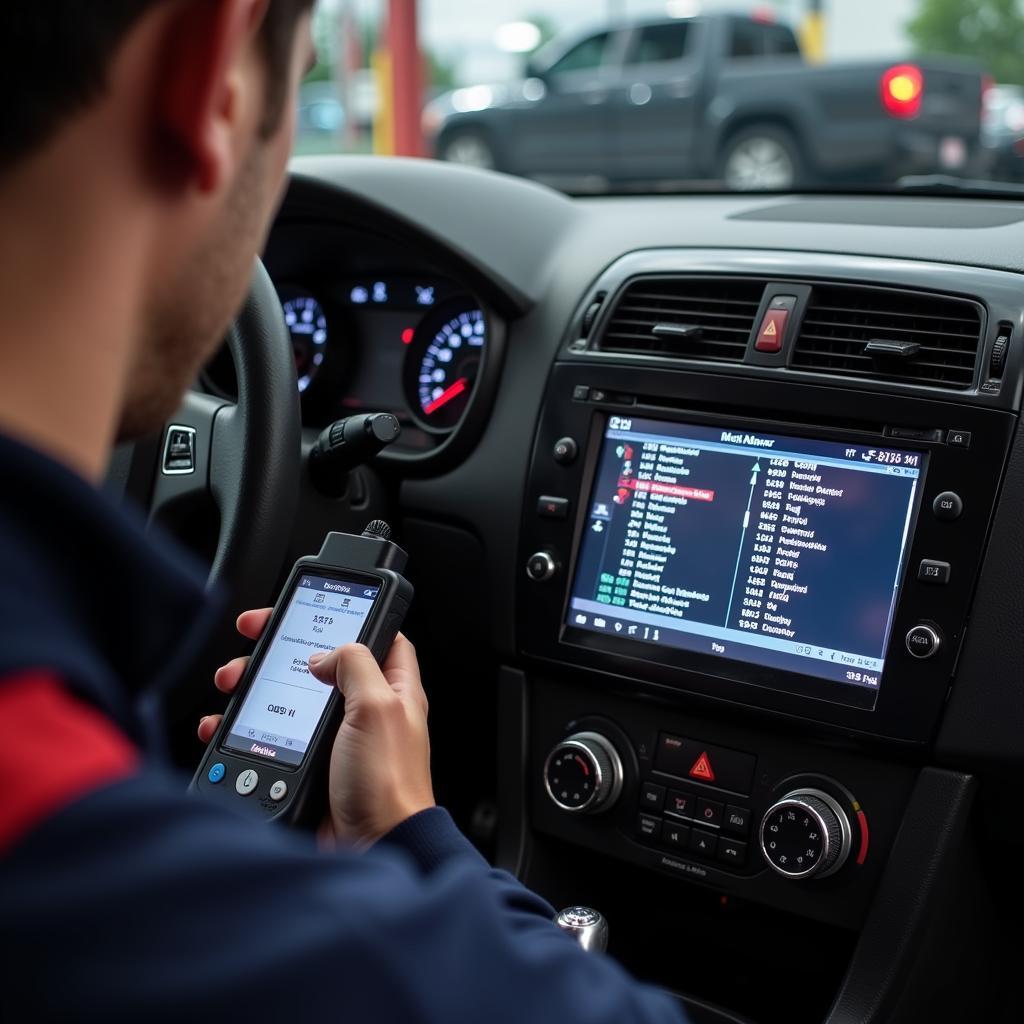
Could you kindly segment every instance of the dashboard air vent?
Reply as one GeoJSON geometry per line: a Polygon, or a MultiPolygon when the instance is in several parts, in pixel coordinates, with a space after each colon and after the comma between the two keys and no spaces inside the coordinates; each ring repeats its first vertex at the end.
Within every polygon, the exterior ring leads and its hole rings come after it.
{"type": "Polygon", "coordinates": [[[982,323],[980,306],[968,300],[913,292],[857,286],[829,285],[814,288],[794,350],[792,368],[816,372],[912,383],[947,389],[969,389],[974,382],[982,323]]]}
{"type": "Polygon", "coordinates": [[[595,346],[600,351],[640,354],[691,360],[738,362],[743,360],[765,288],[765,282],[741,278],[671,277],[640,277],[628,284],[615,305],[595,346]]]}

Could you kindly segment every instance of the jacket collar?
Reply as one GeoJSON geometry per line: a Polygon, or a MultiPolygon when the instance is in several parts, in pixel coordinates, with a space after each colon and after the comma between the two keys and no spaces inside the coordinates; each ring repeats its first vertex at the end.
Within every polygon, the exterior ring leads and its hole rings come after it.
{"type": "Polygon", "coordinates": [[[155,530],[148,530],[141,514],[116,503],[65,467],[18,442],[0,435],[0,680],[22,669],[48,668],[108,713],[128,734],[141,741],[148,731],[139,708],[144,693],[148,700],[175,682],[198,655],[216,618],[204,591],[205,574],[191,555],[155,530]]]}

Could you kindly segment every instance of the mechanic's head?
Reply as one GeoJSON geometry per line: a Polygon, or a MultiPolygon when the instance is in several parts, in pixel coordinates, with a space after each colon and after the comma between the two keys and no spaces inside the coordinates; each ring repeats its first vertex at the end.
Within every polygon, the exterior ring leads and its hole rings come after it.
{"type": "MultiPolygon", "coordinates": [[[[244,298],[253,263],[279,199],[292,142],[297,88],[314,55],[309,31],[312,0],[19,0],[0,5],[0,93],[4,106],[0,131],[0,204],[9,246],[16,231],[24,266],[40,266],[31,247],[62,232],[64,242],[52,251],[53,300],[71,299],[79,275],[63,262],[91,237],[95,260],[108,259],[121,277],[104,296],[131,320],[131,351],[122,362],[126,374],[120,390],[122,438],[156,429],[177,405],[201,365],[217,345],[244,298]],[[100,243],[104,232],[123,250],[122,263],[100,243]]],[[[5,301],[12,298],[18,251],[4,252],[5,301]]]]}

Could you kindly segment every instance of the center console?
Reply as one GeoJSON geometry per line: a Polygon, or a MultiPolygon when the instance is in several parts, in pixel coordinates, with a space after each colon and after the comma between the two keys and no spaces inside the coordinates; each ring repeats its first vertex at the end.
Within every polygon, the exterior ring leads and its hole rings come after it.
{"type": "MultiPolygon", "coordinates": [[[[984,378],[1014,322],[996,297],[986,302],[979,330],[976,379],[958,394],[889,383],[892,355],[880,355],[862,382],[796,372],[795,345],[815,289],[803,279],[765,280],[741,366],[695,365],[698,356],[609,351],[600,340],[642,262],[610,270],[580,308],[585,312],[550,374],[533,453],[519,543],[518,638],[522,661],[525,845],[534,847],[518,866],[539,887],[558,876],[556,849],[579,849],[773,912],[818,922],[854,938],[868,926],[874,898],[921,784],[930,744],[950,692],[1016,420],[1018,363],[1002,358],[998,388],[984,378]],[[773,322],[779,347],[761,344],[773,322]]],[[[655,335],[691,331],[672,305],[655,306],[655,335]]],[[[896,351],[907,336],[892,326],[896,351]]]]}

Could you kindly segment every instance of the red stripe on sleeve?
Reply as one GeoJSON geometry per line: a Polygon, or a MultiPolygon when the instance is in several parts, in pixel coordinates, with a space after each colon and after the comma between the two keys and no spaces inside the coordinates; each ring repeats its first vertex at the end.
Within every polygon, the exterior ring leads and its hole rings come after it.
{"type": "Polygon", "coordinates": [[[11,846],[49,816],[93,790],[132,774],[138,762],[138,753],[126,737],[100,713],[72,696],[52,674],[36,672],[0,680],[0,779],[4,779],[4,797],[0,804],[0,850],[11,846]]]}

